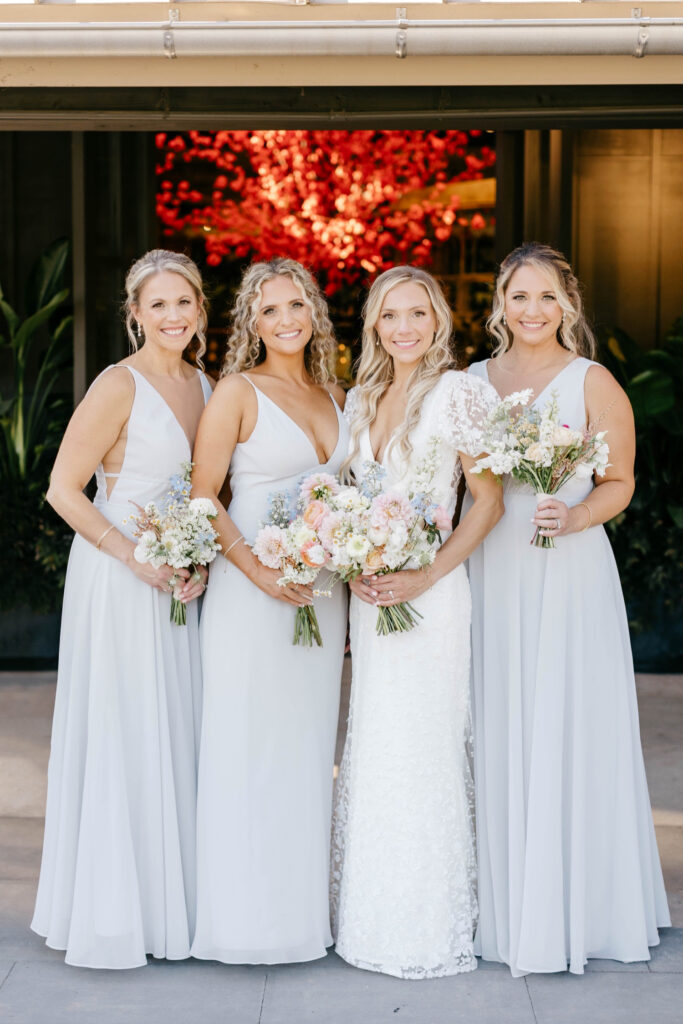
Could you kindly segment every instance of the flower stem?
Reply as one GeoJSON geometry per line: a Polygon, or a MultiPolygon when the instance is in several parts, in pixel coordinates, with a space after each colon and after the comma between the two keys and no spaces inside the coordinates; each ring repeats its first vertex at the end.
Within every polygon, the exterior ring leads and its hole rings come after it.
{"type": "Polygon", "coordinates": [[[297,608],[294,628],[293,645],[312,647],[314,640],[317,646],[322,647],[323,643],[315,609],[313,605],[308,605],[297,608]]]}
{"type": "Polygon", "coordinates": [[[186,625],[187,620],[186,615],[186,605],[181,601],[172,596],[171,601],[170,620],[177,625],[186,625]]]}

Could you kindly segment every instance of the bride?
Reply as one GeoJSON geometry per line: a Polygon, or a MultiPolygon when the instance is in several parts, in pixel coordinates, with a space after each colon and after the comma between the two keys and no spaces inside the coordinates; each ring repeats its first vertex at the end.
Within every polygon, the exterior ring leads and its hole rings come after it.
{"type": "Polygon", "coordinates": [[[409,266],[392,268],[374,281],[365,306],[362,351],[356,387],[348,395],[345,413],[350,423],[350,454],[344,466],[360,482],[368,463],[384,475],[384,489],[407,491],[418,463],[437,445],[437,496],[452,518],[458,483],[463,471],[475,501],[454,532],[448,528],[432,567],[359,577],[351,586],[351,640],[353,675],[348,732],[337,788],[334,813],[331,893],[337,953],[354,966],[415,980],[474,970],[473,935],[476,922],[475,863],[468,744],[470,737],[470,596],[464,561],[502,516],[502,492],[497,480],[470,474],[476,456],[482,453],[478,426],[498,399],[489,384],[454,370],[450,347],[451,315],[439,285],[427,272],[409,266]],[[409,601],[423,617],[411,632],[380,636],[376,635],[377,606],[409,601]]]}

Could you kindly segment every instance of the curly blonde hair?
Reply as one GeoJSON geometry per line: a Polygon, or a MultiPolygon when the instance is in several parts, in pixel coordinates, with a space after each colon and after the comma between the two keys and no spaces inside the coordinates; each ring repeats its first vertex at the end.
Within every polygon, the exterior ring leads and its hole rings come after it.
{"type": "Polygon", "coordinates": [[[277,277],[286,276],[301,290],[303,300],[310,309],[313,329],[311,338],[304,349],[305,370],[316,384],[324,385],[333,380],[330,364],[336,345],[333,328],[329,317],[327,303],[315,279],[300,263],[291,259],[279,257],[268,261],[251,264],[244,272],[231,314],[232,325],[228,338],[228,345],[221,370],[221,377],[255,367],[265,360],[265,347],[259,335],[256,324],[262,299],[262,288],[265,283],[277,277]]]}
{"type": "Polygon", "coordinates": [[[199,310],[195,335],[199,342],[195,358],[199,368],[204,369],[202,357],[206,350],[206,332],[208,324],[207,301],[204,293],[201,273],[194,261],[184,254],[161,249],[155,249],[149,251],[131,265],[125,280],[126,297],[123,306],[126,330],[132,350],[137,351],[139,347],[139,340],[136,334],[137,320],[132,307],[139,305],[139,298],[143,285],[153,276],[162,272],[169,272],[179,274],[191,285],[199,304],[199,310]]]}
{"type": "Polygon", "coordinates": [[[357,412],[351,425],[350,453],[341,470],[348,480],[350,466],[359,454],[361,433],[375,420],[378,406],[394,377],[394,361],[381,344],[376,326],[387,295],[390,290],[403,283],[413,282],[425,288],[434,313],[437,325],[433,343],[416,366],[409,381],[405,418],[395,437],[394,445],[406,459],[412,452],[410,433],[418,423],[423,402],[444,372],[455,367],[451,345],[452,315],[440,285],[435,278],[423,269],[411,266],[396,266],[382,273],[371,286],[363,311],[362,349],[356,378],[357,398],[357,412]]]}
{"type": "Polygon", "coordinates": [[[564,348],[581,356],[593,359],[596,351],[596,340],[585,316],[580,286],[570,265],[562,253],[545,244],[533,242],[517,247],[501,262],[496,281],[491,314],[486,323],[488,332],[494,340],[493,357],[500,355],[509,349],[513,340],[512,332],[503,320],[505,309],[505,297],[512,275],[521,267],[530,266],[549,277],[554,285],[558,303],[563,312],[563,320],[557,332],[557,340],[564,348]]]}

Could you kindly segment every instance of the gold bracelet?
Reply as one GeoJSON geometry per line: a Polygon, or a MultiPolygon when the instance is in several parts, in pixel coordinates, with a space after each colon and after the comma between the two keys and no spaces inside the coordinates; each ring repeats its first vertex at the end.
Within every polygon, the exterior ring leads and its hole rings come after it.
{"type": "Polygon", "coordinates": [[[241,541],[244,541],[244,537],[241,535],[235,540],[234,540],[224,553],[224,557],[226,557],[232,549],[234,547],[241,541]]]}
{"type": "Polygon", "coordinates": [[[101,544],[105,537],[116,527],[112,524],[104,531],[96,543],[96,549],[100,551],[101,544]]]}
{"type": "Polygon", "coordinates": [[[588,513],[588,521],[586,525],[578,532],[584,532],[591,527],[592,523],[592,512],[590,506],[585,502],[578,502],[576,507],[582,506],[585,507],[588,513]]]}

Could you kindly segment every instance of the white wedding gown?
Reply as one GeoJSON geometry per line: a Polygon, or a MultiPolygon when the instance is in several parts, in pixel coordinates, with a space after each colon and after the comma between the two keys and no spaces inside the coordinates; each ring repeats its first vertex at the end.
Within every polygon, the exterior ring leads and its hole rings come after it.
{"type": "MultiPolygon", "coordinates": [[[[54,948],[66,951],[66,963],[92,968],[130,968],[146,964],[146,954],[169,959],[188,957],[194,922],[195,894],[195,803],[201,684],[196,601],[187,606],[187,626],[179,627],[170,622],[170,595],[141,582],[125,565],[75,535],[69,560],[62,613],[58,677],[49,766],[44,846],[35,912],[31,927],[54,948]]],[[[102,466],[98,466],[95,505],[116,528],[133,539],[130,517],[134,502],[160,501],[169,490],[169,480],[192,455],[186,435],[165,400],[140,372],[128,366],[136,385],[123,463],[109,498],[102,466]]],[[[198,370],[206,402],[211,388],[198,370]]]]}
{"type": "MultiPolygon", "coordinates": [[[[473,603],[473,657],[476,797],[480,917],[476,948],[484,959],[509,963],[513,975],[570,970],[581,975],[588,957],[628,961],[649,960],[649,946],[659,943],[657,929],[670,923],[651,814],[641,748],[633,668],[624,603],[615,561],[603,525],[557,539],[555,550],[530,546],[536,498],[528,486],[505,478],[505,515],[468,560],[473,603]]],[[[560,421],[577,430],[585,424],[584,380],[591,361],[579,357],[566,366],[535,400],[541,406],[557,391],[560,421]]],[[[593,487],[592,480],[571,479],[557,494],[570,507],[586,499],[593,487]]],[[[474,379],[488,380],[486,361],[470,366],[474,379]]]]}
{"type": "MultiPolygon", "coordinates": [[[[324,957],[331,940],[328,899],[330,827],[335,746],[346,627],[346,588],[336,585],[330,598],[320,597],[314,601],[324,647],[293,646],[295,608],[264,593],[220,554],[212,565],[200,625],[204,691],[198,798],[197,930],[192,949],[194,957],[232,963],[272,963],[306,961],[324,957]]],[[[340,434],[329,461],[321,467],[310,439],[295,422],[245,375],[256,391],[259,418],[249,440],[236,446],[230,465],[231,502],[228,513],[250,543],[267,517],[271,493],[287,491],[295,495],[302,478],[314,472],[337,473],[347,452],[347,425],[335,402],[340,434]]]]}
{"type": "MultiPolygon", "coordinates": [[[[475,859],[469,755],[470,731],[470,596],[465,567],[461,564],[412,603],[424,617],[410,633],[376,636],[377,608],[351,597],[352,692],[347,737],[336,791],[333,830],[331,895],[337,953],[354,966],[410,979],[428,978],[474,970],[473,937],[476,922],[475,859]]],[[[424,457],[434,436],[441,438],[439,468],[436,479],[440,501],[453,514],[461,468],[458,450],[478,455],[481,447],[477,426],[497,400],[490,386],[456,371],[446,371],[425,399],[419,423],[410,436],[414,450],[408,465],[389,445],[383,461],[386,474],[382,489],[406,490],[414,464],[424,457]]],[[[361,452],[353,468],[357,480],[363,477],[363,463],[373,458],[367,429],[361,437],[361,452]]],[[[346,398],[350,420],[358,403],[355,389],[346,398]]]]}

